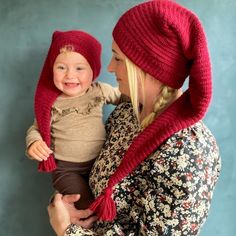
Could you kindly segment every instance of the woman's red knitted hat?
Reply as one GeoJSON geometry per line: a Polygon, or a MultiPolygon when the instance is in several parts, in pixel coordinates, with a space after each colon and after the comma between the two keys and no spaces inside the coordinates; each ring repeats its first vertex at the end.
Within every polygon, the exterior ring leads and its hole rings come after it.
{"type": "MultiPolygon", "coordinates": [[[[60,49],[66,46],[72,46],[74,52],[77,52],[84,56],[88,62],[93,72],[93,79],[97,78],[100,72],[101,66],[101,45],[99,41],[91,35],[85,32],[77,30],[71,30],[63,32],[59,31],[55,31],[52,36],[52,40],[39,80],[36,90],[35,97],[35,115],[39,130],[40,133],[43,139],[47,144],[50,148],[51,143],[50,126],[51,110],[52,106],[56,99],[61,93],[55,86],[53,80],[53,65],[56,58],[60,53],[60,49]]],[[[40,162],[38,167],[39,171],[43,171],[50,172],[56,168],[55,160],[54,160],[53,154],[45,161],[40,162]]]]}
{"type": "Polygon", "coordinates": [[[122,15],[115,26],[113,32],[113,38],[121,50],[130,60],[144,71],[160,81],[164,84],[177,89],[181,88],[185,80],[189,78],[188,89],[172,104],[162,113],[146,128],[136,137],[122,159],[121,163],[109,180],[107,186],[101,194],[90,207],[102,220],[113,220],[116,215],[116,207],[114,202],[111,197],[113,187],[136,168],[139,164],[153,152],[169,137],[180,130],[190,126],[202,119],[206,112],[210,102],[212,93],[211,66],[207,43],[203,28],[197,16],[189,10],[170,0],[151,0],[138,5],[132,8],[122,15]]]}

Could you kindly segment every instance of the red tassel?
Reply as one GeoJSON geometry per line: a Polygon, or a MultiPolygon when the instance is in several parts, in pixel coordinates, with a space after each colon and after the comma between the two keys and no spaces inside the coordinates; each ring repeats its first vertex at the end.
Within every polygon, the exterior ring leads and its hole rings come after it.
{"type": "Polygon", "coordinates": [[[107,221],[113,221],[116,216],[116,207],[115,203],[111,197],[112,192],[112,188],[108,187],[105,191],[103,195],[102,193],[90,206],[89,209],[95,212],[99,218],[100,220],[107,221]]]}
{"type": "Polygon", "coordinates": [[[38,170],[41,172],[51,172],[56,169],[56,165],[54,157],[51,154],[48,159],[45,161],[41,161],[38,166],[38,170]]]}

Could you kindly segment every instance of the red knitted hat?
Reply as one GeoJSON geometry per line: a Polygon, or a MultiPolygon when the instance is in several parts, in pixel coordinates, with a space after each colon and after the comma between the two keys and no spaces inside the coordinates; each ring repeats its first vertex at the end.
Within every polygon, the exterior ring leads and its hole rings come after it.
{"type": "MultiPolygon", "coordinates": [[[[39,80],[36,90],[35,97],[35,115],[39,130],[40,133],[43,139],[47,144],[50,148],[51,141],[50,132],[50,126],[51,108],[56,99],[61,93],[55,86],[53,80],[53,65],[56,58],[60,53],[60,49],[68,45],[72,46],[74,51],[79,53],[85,57],[89,64],[93,72],[93,79],[97,78],[100,72],[101,66],[101,46],[100,42],[88,33],[76,30],[73,30],[64,32],[55,31],[52,36],[52,40],[39,80]]],[[[39,171],[44,171],[49,172],[55,169],[56,167],[55,161],[53,155],[49,155],[51,156],[45,161],[40,162],[38,167],[39,171]]]]}
{"type": "Polygon", "coordinates": [[[169,137],[180,130],[190,126],[202,119],[206,112],[210,102],[212,92],[211,71],[211,67],[208,49],[205,34],[201,24],[197,16],[187,9],[174,2],[167,0],[153,0],[137,5],[126,12],[118,21],[113,31],[113,38],[121,50],[132,62],[164,84],[177,89],[181,88],[187,77],[189,77],[189,82],[188,89],[172,104],[162,113],[141,133],[136,137],[122,159],[121,163],[109,180],[108,185],[101,194],[90,207],[102,220],[113,220],[116,215],[116,207],[114,202],[111,197],[113,186],[119,182],[130,173],[144,160],[153,152],[169,137]]]}

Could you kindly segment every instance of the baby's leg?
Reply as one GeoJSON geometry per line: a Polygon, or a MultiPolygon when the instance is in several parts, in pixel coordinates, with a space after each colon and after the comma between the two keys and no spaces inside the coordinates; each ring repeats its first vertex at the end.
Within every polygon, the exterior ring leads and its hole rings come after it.
{"type": "Polygon", "coordinates": [[[54,188],[60,192],[62,194],[80,194],[81,196],[80,200],[79,201],[75,203],[76,208],[79,209],[86,209],[94,199],[88,183],[88,173],[85,173],[84,168],[81,172],[78,163],[75,163],[75,166],[71,167],[71,163],[67,163],[59,161],[58,160],[57,166],[58,166],[56,170],[54,171],[52,175],[53,183],[54,188]]]}

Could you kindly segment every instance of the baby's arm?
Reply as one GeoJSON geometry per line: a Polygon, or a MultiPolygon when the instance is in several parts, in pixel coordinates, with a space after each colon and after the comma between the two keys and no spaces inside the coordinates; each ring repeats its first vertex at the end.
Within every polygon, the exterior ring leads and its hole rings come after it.
{"type": "Polygon", "coordinates": [[[31,159],[39,161],[46,160],[52,152],[45,142],[43,140],[39,132],[37,123],[34,120],[34,124],[28,129],[26,137],[26,155],[31,159]]]}
{"type": "Polygon", "coordinates": [[[100,87],[101,87],[102,93],[106,100],[106,104],[110,104],[117,105],[120,103],[121,99],[121,94],[118,87],[113,87],[110,85],[106,83],[99,83],[100,87]]]}

